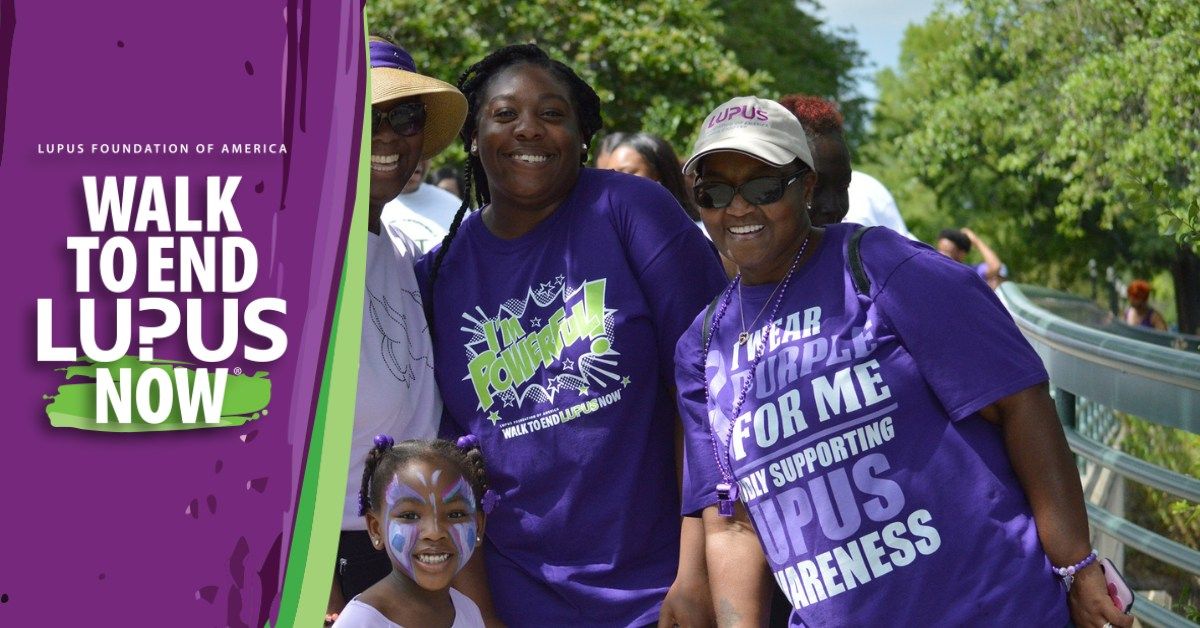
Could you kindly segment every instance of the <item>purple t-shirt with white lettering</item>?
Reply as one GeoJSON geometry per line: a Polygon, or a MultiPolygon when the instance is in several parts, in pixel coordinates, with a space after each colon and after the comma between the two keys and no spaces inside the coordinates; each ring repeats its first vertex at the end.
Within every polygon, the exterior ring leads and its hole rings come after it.
{"type": "MultiPolygon", "coordinates": [[[[871,229],[861,240],[861,256],[872,284],[867,297],[856,294],[846,260],[847,241],[857,225],[830,225],[815,256],[797,270],[782,298],[773,334],[764,320],[746,345],[736,345],[740,330],[739,297],[735,290],[704,357],[701,342],[702,313],[677,346],[677,379],[687,443],[683,511],[689,514],[716,503],[715,487],[721,478],[706,422],[710,422],[758,533],[774,579],[793,604],[792,625],[825,626],[938,625],[1066,625],[1065,593],[1042,549],[1028,501],[1012,470],[998,427],[978,416],[980,408],[1048,379],[1041,362],[990,289],[965,266],[885,229],[871,229]],[[766,347],[734,423],[728,416],[747,377],[754,351],[766,335],[766,347]],[[706,407],[705,376],[713,399],[706,407]]],[[[745,320],[750,320],[763,308],[776,285],[743,286],[745,320]]]]}
{"type": "MultiPolygon", "coordinates": [[[[584,169],[568,198],[531,232],[510,241],[495,237],[476,212],[465,219],[442,264],[432,298],[436,377],[445,401],[442,435],[476,434],[481,439],[489,485],[501,497],[486,521],[485,560],[498,615],[509,625],[626,626],[653,623],[677,569],[680,520],[673,440],[676,417],[671,393],[674,347],[682,332],[726,282],[715,251],[666,190],[655,182],[614,172],[584,169]]],[[[418,263],[418,275],[428,296],[428,276],[435,251],[418,263]]]]}

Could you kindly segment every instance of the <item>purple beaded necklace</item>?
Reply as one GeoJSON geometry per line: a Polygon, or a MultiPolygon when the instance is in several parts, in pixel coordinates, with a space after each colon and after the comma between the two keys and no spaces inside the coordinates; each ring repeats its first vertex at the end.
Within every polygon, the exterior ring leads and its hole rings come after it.
{"type": "MultiPolygon", "coordinates": [[[[726,443],[731,442],[733,427],[754,378],[756,367],[765,352],[765,348],[772,334],[776,331],[775,319],[790,280],[804,255],[811,237],[811,230],[807,234],[789,269],[779,285],[771,313],[767,320],[767,332],[761,337],[752,360],[748,367],[748,373],[731,409],[730,422],[724,438],[726,443]]],[[[721,516],[730,517],[734,512],[733,502],[738,496],[738,487],[725,456],[721,455],[717,437],[713,432],[711,422],[706,421],[715,459],[723,480],[716,487],[718,499],[718,511],[721,516]]],[[[741,273],[738,273],[727,288],[717,312],[713,319],[702,350],[703,359],[707,361],[709,348],[720,322],[728,307],[734,290],[738,289],[740,295],[741,273]]],[[[706,408],[712,402],[707,379],[705,385],[706,408]]]]}

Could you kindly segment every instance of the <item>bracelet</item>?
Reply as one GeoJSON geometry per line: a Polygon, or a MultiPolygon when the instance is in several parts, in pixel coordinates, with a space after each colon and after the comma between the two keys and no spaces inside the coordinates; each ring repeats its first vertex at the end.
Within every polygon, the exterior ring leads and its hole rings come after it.
{"type": "Polygon", "coordinates": [[[1096,560],[1098,555],[1097,551],[1093,549],[1084,559],[1074,565],[1066,567],[1052,567],[1053,572],[1060,577],[1072,576],[1079,571],[1085,568],[1091,564],[1096,560]]]}

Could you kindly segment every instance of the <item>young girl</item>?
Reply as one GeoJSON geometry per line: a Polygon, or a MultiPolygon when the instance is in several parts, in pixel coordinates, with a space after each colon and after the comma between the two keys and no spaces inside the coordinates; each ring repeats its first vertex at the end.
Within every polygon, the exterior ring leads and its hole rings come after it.
{"type": "Polygon", "coordinates": [[[390,574],[350,601],[334,624],[334,628],[393,628],[399,626],[448,626],[452,628],[471,628],[484,626],[477,604],[450,586],[451,579],[465,565],[480,542],[484,527],[483,496],[485,488],[482,456],[475,436],[460,437],[457,446],[446,440],[393,442],[391,436],[379,435],[367,456],[360,493],[360,514],[365,516],[367,530],[374,548],[385,550],[393,567],[390,574]]]}

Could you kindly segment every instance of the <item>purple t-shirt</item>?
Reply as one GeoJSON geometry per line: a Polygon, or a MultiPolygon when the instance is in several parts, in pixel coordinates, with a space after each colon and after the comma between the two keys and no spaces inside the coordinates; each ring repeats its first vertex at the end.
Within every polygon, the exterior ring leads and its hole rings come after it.
{"type": "MultiPolygon", "coordinates": [[[[680,517],[673,444],[675,410],[671,393],[674,348],[681,333],[726,282],[714,250],[663,187],[651,181],[613,172],[584,169],[569,197],[533,231],[511,241],[495,237],[476,212],[465,219],[442,264],[432,299],[436,378],[445,400],[442,435],[476,434],[480,437],[490,486],[501,498],[487,520],[484,546],[490,584],[499,616],[510,625],[641,625],[657,620],[660,604],[677,570],[680,517]]],[[[418,263],[418,275],[428,296],[428,276],[435,251],[418,263]]]]}
{"type": "MultiPolygon", "coordinates": [[[[793,625],[828,626],[933,625],[1066,625],[1065,595],[1040,544],[1030,507],[1011,467],[998,427],[978,416],[981,407],[1048,379],[1042,364],[995,296],[971,269],[886,229],[872,229],[861,240],[861,255],[872,283],[869,296],[857,295],[846,262],[847,241],[856,225],[830,225],[816,254],[795,273],[778,310],[775,327],[732,428],[729,416],[767,323],[743,346],[735,346],[740,323],[736,290],[704,357],[701,346],[702,313],[677,344],[677,378],[687,447],[683,507],[688,514],[716,503],[715,486],[721,479],[706,423],[710,421],[759,535],[773,578],[794,605],[793,625]],[[707,375],[713,402],[706,407],[704,381],[707,375]]],[[[743,286],[746,321],[760,311],[776,285],[743,286]]]]}

